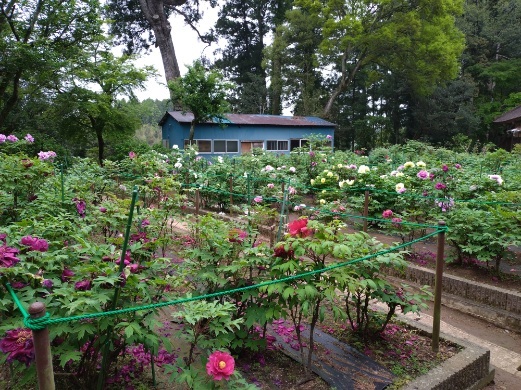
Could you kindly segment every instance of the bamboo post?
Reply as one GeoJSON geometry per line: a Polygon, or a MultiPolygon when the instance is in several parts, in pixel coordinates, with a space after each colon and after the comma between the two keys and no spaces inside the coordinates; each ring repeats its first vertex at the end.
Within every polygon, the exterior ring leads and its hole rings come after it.
{"type": "MultiPolygon", "coordinates": [[[[37,377],[39,390],[54,390],[55,388],[52,360],[52,356],[50,346],[49,332],[48,327],[40,330],[32,330],[33,342],[35,354],[37,377]]],[[[32,319],[36,319],[45,316],[46,312],[45,304],[41,302],[34,302],[29,307],[28,311],[32,319]]]]}
{"type": "Polygon", "coordinates": [[[368,229],[368,219],[367,221],[368,216],[369,196],[369,192],[367,189],[365,192],[364,206],[363,215],[364,219],[363,226],[363,231],[367,233],[368,229]]]}
{"type": "Polygon", "coordinates": [[[440,220],[438,224],[439,228],[437,241],[438,241],[436,262],[435,285],[435,291],[433,313],[432,349],[435,353],[439,351],[439,340],[441,316],[441,306],[442,284],[444,261],[445,228],[445,222],[440,220]]]}

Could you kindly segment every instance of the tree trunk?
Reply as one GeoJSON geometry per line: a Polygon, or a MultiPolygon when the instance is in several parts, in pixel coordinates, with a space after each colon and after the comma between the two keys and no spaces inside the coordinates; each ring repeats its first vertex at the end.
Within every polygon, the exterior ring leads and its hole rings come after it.
{"type": "Polygon", "coordinates": [[[164,1],[160,0],[139,0],[143,14],[152,27],[156,41],[156,45],[159,49],[161,54],[165,75],[166,83],[180,77],[180,72],[171,35],[171,27],[164,9],[164,1]]]}
{"type": "Polygon", "coordinates": [[[326,104],[324,108],[322,116],[325,118],[329,117],[334,104],[339,95],[347,89],[353,81],[356,74],[362,65],[366,55],[363,51],[360,56],[349,73],[347,70],[347,65],[349,50],[346,50],[342,58],[341,62],[342,72],[339,83],[336,88],[332,91],[331,95],[326,104]]]}
{"type": "Polygon", "coordinates": [[[20,80],[23,70],[19,69],[14,76],[12,81],[13,89],[11,95],[7,100],[0,113],[0,128],[3,127],[9,113],[13,110],[17,103],[19,98],[19,88],[20,80]]]}
{"type": "Polygon", "coordinates": [[[191,125],[189,135],[189,143],[191,144],[194,138],[195,128],[195,121],[194,119],[191,123],[191,125]]]}
{"type": "Polygon", "coordinates": [[[98,142],[98,157],[100,166],[103,167],[104,149],[104,141],[103,137],[102,130],[98,129],[96,129],[96,133],[98,142]]]}

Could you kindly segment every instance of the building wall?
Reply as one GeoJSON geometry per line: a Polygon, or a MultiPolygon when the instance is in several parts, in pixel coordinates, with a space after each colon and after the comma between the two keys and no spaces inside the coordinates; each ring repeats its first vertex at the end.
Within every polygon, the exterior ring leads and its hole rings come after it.
{"type": "MultiPolygon", "coordinates": [[[[222,128],[217,125],[209,124],[201,124],[196,126],[194,140],[239,140],[239,153],[227,153],[233,155],[240,154],[241,148],[240,143],[246,141],[262,141],[266,151],[267,149],[266,140],[289,141],[292,139],[302,139],[311,134],[316,134],[325,136],[330,135],[334,138],[334,127],[312,127],[266,126],[244,125],[228,125],[222,128]]],[[[168,140],[168,145],[164,145],[171,148],[174,145],[178,145],[179,149],[183,149],[185,140],[189,137],[190,124],[179,123],[171,117],[166,120],[162,127],[162,136],[163,140],[168,140]]],[[[208,155],[222,155],[222,153],[208,153],[208,155]]],[[[289,151],[277,151],[277,153],[289,153],[289,151]]]]}

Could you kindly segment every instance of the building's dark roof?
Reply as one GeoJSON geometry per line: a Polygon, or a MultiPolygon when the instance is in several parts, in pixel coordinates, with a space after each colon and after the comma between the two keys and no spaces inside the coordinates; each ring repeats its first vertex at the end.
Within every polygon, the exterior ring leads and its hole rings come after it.
{"type": "Polygon", "coordinates": [[[493,123],[504,123],[513,122],[517,120],[521,120],[521,106],[518,106],[518,107],[512,110],[511,110],[495,119],[493,123]]]}
{"type": "MultiPolygon", "coordinates": [[[[319,127],[332,127],[337,125],[317,117],[287,116],[253,114],[225,114],[226,120],[222,121],[227,124],[244,125],[282,126],[296,126],[319,127]]],[[[177,121],[181,123],[190,123],[193,119],[193,114],[188,112],[184,113],[180,111],[168,111],[160,121],[158,125],[163,125],[170,115],[172,117],[177,121]]],[[[218,120],[208,121],[207,123],[219,123],[218,120]]]]}

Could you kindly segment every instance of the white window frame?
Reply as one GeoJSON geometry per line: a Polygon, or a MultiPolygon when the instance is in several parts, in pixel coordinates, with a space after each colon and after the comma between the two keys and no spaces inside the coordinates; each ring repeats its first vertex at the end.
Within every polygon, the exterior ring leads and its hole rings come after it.
{"type": "Polygon", "coordinates": [[[240,153],[240,143],[238,139],[214,139],[213,142],[212,146],[212,150],[214,154],[227,154],[231,153],[236,154],[240,153]],[[225,151],[223,152],[219,152],[215,151],[215,142],[217,141],[224,141],[225,143],[225,151]],[[236,142],[237,150],[238,151],[233,152],[229,152],[228,149],[228,142],[233,142],[231,141],[236,142]]]}
{"type": "Polygon", "coordinates": [[[289,151],[290,145],[290,141],[286,139],[281,140],[269,139],[271,140],[266,140],[265,146],[266,144],[265,150],[267,151],[271,151],[275,152],[280,151],[289,151]],[[277,149],[268,149],[268,142],[277,142],[277,149]],[[287,148],[285,149],[280,149],[279,146],[279,142],[286,142],[287,146],[287,148]]]}
{"type": "Polygon", "coordinates": [[[311,147],[309,141],[309,139],[305,138],[294,138],[289,140],[289,147],[291,151],[291,142],[294,141],[299,141],[299,146],[295,147],[298,148],[303,148],[302,141],[306,141],[308,146],[311,147]]]}
{"type": "Polygon", "coordinates": [[[183,144],[185,148],[188,145],[193,145],[195,142],[195,146],[196,144],[198,148],[198,153],[203,154],[212,154],[213,146],[212,140],[210,139],[195,139],[190,143],[191,142],[187,139],[184,139],[184,143],[183,144]],[[210,144],[210,151],[208,152],[203,152],[200,150],[199,149],[199,141],[208,141],[210,144]]]}

